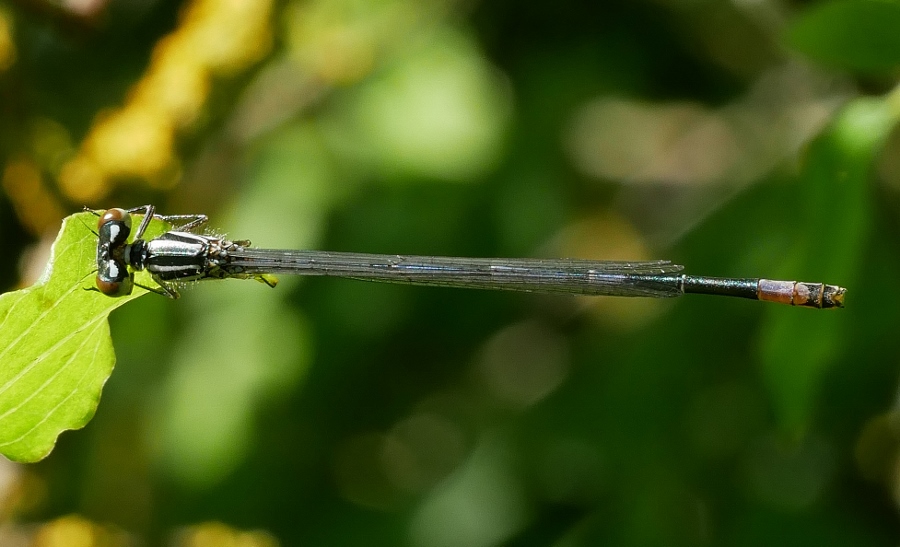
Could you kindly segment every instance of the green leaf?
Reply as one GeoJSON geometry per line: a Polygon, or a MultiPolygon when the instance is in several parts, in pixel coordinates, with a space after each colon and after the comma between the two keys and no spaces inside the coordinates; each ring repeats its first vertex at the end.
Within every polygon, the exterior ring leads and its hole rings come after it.
{"type": "MultiPolygon", "coordinates": [[[[107,317],[112,310],[148,292],[138,287],[129,296],[114,298],[86,289],[93,288],[97,239],[93,231],[97,223],[96,215],[85,212],[67,217],[52,248],[50,261],[38,282],[30,288],[0,295],[0,453],[14,461],[33,462],[48,456],[62,430],[81,428],[90,420],[96,409],[102,388],[116,363],[107,317]]],[[[147,235],[161,233],[165,228],[164,223],[155,219],[147,235]]],[[[144,285],[154,285],[147,274],[142,272],[136,281],[144,285]]]]}
{"type": "MultiPolygon", "coordinates": [[[[853,287],[862,274],[862,254],[871,230],[872,198],[870,175],[873,164],[885,140],[900,116],[899,96],[892,95],[885,98],[862,98],[849,103],[837,116],[826,130],[810,146],[798,184],[790,191],[797,215],[802,218],[793,249],[786,249],[786,266],[794,272],[816,273],[821,281],[842,285],[848,288],[847,307],[853,307],[853,287]]],[[[765,376],[783,429],[800,435],[808,425],[817,401],[819,386],[830,365],[837,360],[845,344],[851,316],[848,310],[823,311],[812,314],[797,309],[770,307],[760,338],[761,358],[765,376]]]]}
{"type": "Polygon", "coordinates": [[[825,65],[867,73],[886,73],[900,67],[900,2],[892,0],[838,0],[816,5],[797,19],[788,31],[787,37],[789,45],[825,65]]]}

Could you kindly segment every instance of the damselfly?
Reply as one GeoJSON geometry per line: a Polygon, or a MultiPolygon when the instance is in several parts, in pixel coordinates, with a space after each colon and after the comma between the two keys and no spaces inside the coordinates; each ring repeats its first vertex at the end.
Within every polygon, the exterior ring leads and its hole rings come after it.
{"type": "Polygon", "coordinates": [[[683,266],[664,261],[619,262],[572,259],[509,259],[392,255],[294,250],[274,250],[250,248],[250,242],[197,233],[208,221],[205,215],[157,215],[152,204],[128,210],[113,208],[99,214],[96,287],[102,293],[112,297],[130,294],[134,285],[134,271],[146,270],[160,287],[147,289],[172,298],[180,296],[172,283],[191,280],[235,278],[257,279],[274,286],[273,274],[329,276],[405,284],[585,295],[647,297],[675,297],[684,294],[707,294],[739,297],[814,308],[843,308],[845,289],[835,285],[754,278],[722,278],[682,274],[683,266]],[[170,224],[174,228],[149,241],[142,238],[153,217],[170,224]],[[131,214],[144,214],[130,244],[131,214]]]}

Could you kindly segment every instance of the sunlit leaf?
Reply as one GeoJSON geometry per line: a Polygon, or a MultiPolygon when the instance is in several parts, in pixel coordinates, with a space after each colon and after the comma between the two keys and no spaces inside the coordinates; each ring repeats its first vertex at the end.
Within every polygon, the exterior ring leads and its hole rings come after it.
{"type": "MultiPolygon", "coordinates": [[[[96,409],[102,388],[113,368],[115,359],[107,318],[110,311],[147,292],[137,286],[129,297],[111,298],[93,290],[93,272],[97,241],[93,230],[97,222],[96,215],[86,212],[67,217],[53,246],[50,260],[40,280],[31,287],[0,296],[0,433],[0,453],[13,460],[27,462],[37,461],[49,454],[62,430],[81,428],[90,420],[96,409]]],[[[156,221],[150,226],[154,234],[163,229],[163,223],[156,221]]],[[[138,283],[147,284],[152,282],[139,276],[138,283]]]]}
{"type": "Polygon", "coordinates": [[[839,0],[815,5],[795,21],[788,33],[788,41],[791,46],[824,64],[869,73],[876,73],[894,70],[900,67],[900,8],[900,2],[889,0],[839,0]]]}

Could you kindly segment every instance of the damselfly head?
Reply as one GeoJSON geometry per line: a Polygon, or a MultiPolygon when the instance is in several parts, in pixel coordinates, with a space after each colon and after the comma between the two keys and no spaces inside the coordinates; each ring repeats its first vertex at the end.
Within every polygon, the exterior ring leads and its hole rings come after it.
{"type": "Polygon", "coordinates": [[[97,272],[96,285],[99,291],[108,296],[122,296],[130,294],[133,288],[133,280],[127,266],[126,251],[128,244],[128,238],[131,232],[131,215],[125,210],[118,208],[107,209],[100,217],[98,223],[97,272]]]}

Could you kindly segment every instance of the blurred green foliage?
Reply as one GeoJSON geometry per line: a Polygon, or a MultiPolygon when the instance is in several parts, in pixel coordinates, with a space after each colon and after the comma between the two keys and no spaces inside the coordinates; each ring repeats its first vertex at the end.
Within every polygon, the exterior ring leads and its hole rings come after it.
{"type": "Polygon", "coordinates": [[[72,537],[91,538],[87,545],[666,545],[775,543],[881,545],[897,543],[897,372],[900,298],[892,288],[899,266],[900,142],[895,133],[897,59],[889,26],[896,2],[569,1],[549,3],[380,0],[73,2],[19,1],[0,4],[0,244],[6,253],[0,277],[9,289],[29,284],[46,260],[44,249],[68,210],[154,203],[165,213],[208,213],[215,228],[265,247],[480,256],[574,256],[619,259],[666,258],[685,264],[690,273],[825,281],[848,287],[847,309],[823,312],[697,296],[662,302],[625,299],[576,299],[369,284],[333,279],[284,279],[274,291],[256,283],[230,281],[189,286],[177,303],[148,294],[110,315],[118,363],[88,428],[63,435],[51,456],[37,465],[0,464],[3,517],[0,544],[72,545],[72,537]]]}
{"type": "Polygon", "coordinates": [[[900,3],[894,1],[874,0],[837,0],[819,4],[807,11],[792,24],[788,36],[790,43],[800,51],[825,64],[866,73],[882,74],[895,72],[900,63],[900,38],[896,31],[900,21],[900,3]]]}

